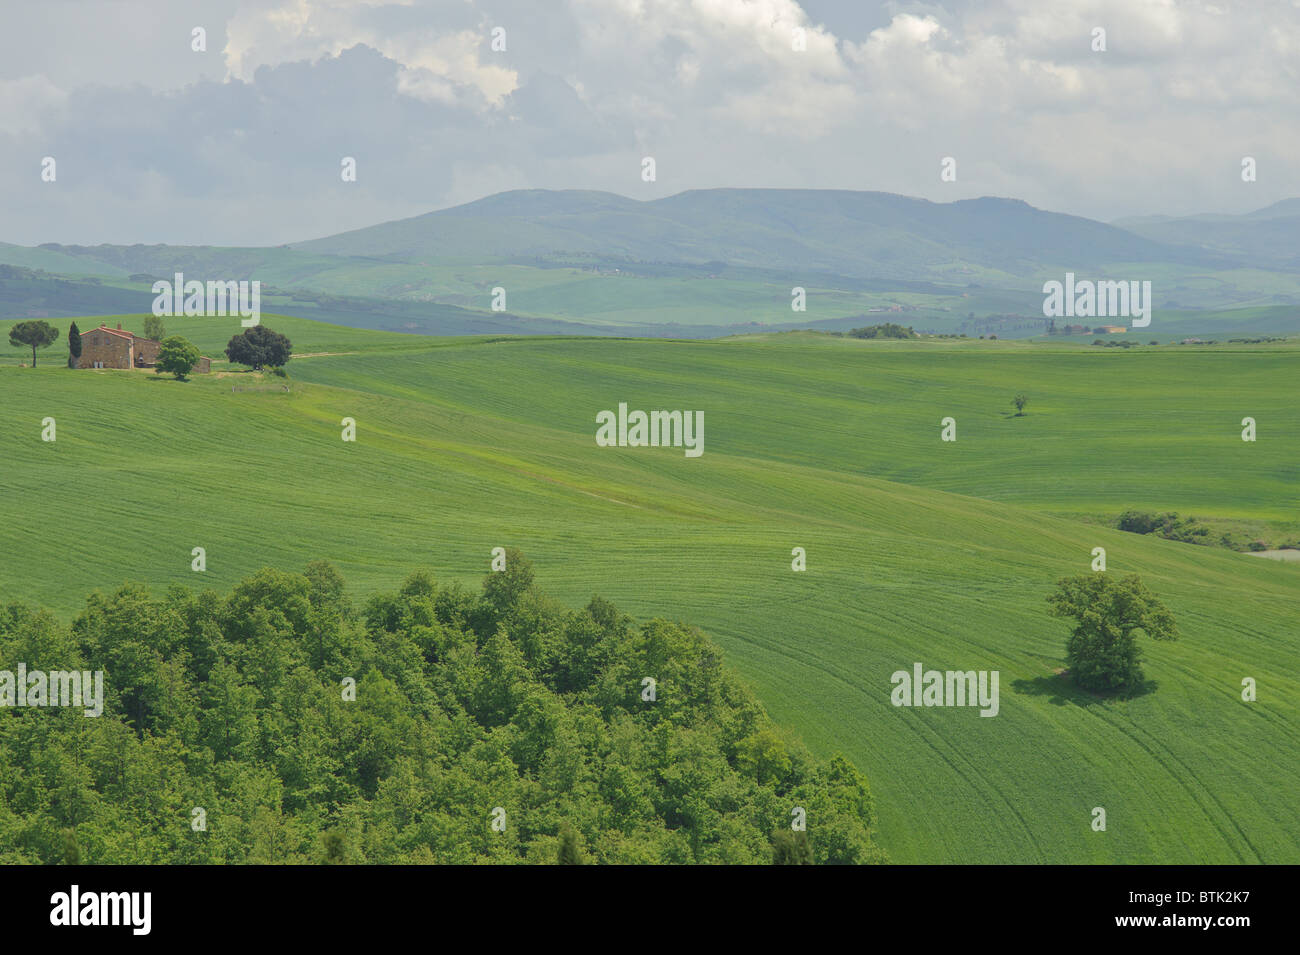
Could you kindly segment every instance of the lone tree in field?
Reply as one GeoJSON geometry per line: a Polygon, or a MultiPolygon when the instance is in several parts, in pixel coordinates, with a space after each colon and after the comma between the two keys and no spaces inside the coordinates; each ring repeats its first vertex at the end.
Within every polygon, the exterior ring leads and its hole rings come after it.
{"type": "Polygon", "coordinates": [[[42,320],[17,322],[10,330],[9,335],[10,344],[15,347],[28,347],[32,348],[33,368],[37,365],[36,356],[37,349],[47,347],[57,340],[59,334],[57,328],[42,320]]]}
{"type": "Polygon", "coordinates": [[[1136,574],[1118,580],[1104,573],[1094,573],[1060,580],[1056,592],[1048,597],[1054,616],[1074,618],[1076,625],[1067,643],[1067,652],[1070,674],[1080,687],[1095,691],[1130,689],[1141,685],[1144,678],[1136,638],[1139,631],[1156,640],[1177,640],[1177,629],[1171,613],[1144,585],[1136,574]]]}
{"type": "Polygon", "coordinates": [[[256,370],[260,370],[264,367],[281,367],[291,358],[291,343],[287,337],[264,326],[258,325],[247,329],[240,335],[233,336],[228,344],[225,353],[231,362],[249,366],[256,370]]]}
{"type": "Polygon", "coordinates": [[[82,340],[75,320],[70,326],[68,335],[69,353],[69,357],[68,364],[69,368],[76,368],[80,357],[82,353],[82,340]]]}
{"type": "Polygon", "coordinates": [[[1023,408],[1027,403],[1028,399],[1026,395],[1022,393],[1018,393],[1013,399],[1013,403],[1016,409],[1016,416],[1024,416],[1023,408]]]}
{"type": "Polygon", "coordinates": [[[148,313],[144,318],[144,336],[149,339],[161,342],[166,334],[165,326],[160,317],[148,313]]]}
{"type": "Polygon", "coordinates": [[[201,356],[198,348],[182,336],[172,336],[161,342],[155,365],[155,373],[172,373],[177,380],[184,380],[189,373],[198,362],[201,356]]]}

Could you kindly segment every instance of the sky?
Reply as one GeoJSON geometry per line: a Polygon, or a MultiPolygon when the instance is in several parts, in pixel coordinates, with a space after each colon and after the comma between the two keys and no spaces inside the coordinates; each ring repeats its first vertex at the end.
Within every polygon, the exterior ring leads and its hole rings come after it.
{"type": "Polygon", "coordinates": [[[711,186],[880,190],[942,201],[989,195],[1022,199],[1041,208],[1108,221],[1128,216],[1247,212],[1300,193],[1300,0],[984,0],[942,3],[873,2],[866,0],[335,0],[0,0],[0,241],[11,243],[273,245],[312,238],[456,205],[512,188],[600,189],[643,200],[711,186]],[[343,157],[355,159],[356,181],[342,180],[343,157]],[[1255,160],[1256,181],[1242,179],[1243,157],[1255,160]],[[643,180],[643,158],[655,159],[655,181],[643,180]],[[955,182],[942,179],[945,157],[955,161],[955,182]]]}

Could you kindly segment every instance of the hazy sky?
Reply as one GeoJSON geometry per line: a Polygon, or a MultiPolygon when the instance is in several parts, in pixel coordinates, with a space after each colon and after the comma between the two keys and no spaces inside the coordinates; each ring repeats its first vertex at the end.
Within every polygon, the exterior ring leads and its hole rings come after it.
{"type": "Polygon", "coordinates": [[[1128,215],[1248,211],[1300,193],[1300,0],[1116,0],[1098,3],[1032,0],[921,4],[838,0],[200,0],[180,4],[156,0],[0,0],[0,242],[277,244],[417,214],[511,188],[586,188],[645,198],[716,186],[820,187],[891,191],[940,201],[983,195],[1014,196],[1039,207],[1109,220],[1128,215]],[[342,157],[356,157],[357,182],[341,181],[342,157]],[[957,182],[940,182],[941,160],[956,159],[957,182]],[[1241,181],[1244,156],[1257,160],[1258,182],[1241,181]],[[656,159],[657,182],[641,181],[643,156],[656,159]],[[56,159],[56,182],[41,181],[42,159],[56,159]],[[195,27],[206,29],[206,53],[191,49],[195,27]],[[1096,27],[1105,28],[1106,52],[1093,51],[1096,27]],[[505,51],[491,49],[495,28],[504,29],[505,51]],[[805,30],[806,49],[795,50],[795,27],[805,30]]]}

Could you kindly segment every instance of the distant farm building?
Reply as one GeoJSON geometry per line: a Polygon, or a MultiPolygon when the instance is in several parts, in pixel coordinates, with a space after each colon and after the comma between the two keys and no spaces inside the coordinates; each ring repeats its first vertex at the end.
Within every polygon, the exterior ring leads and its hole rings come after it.
{"type": "Polygon", "coordinates": [[[1120,334],[1128,332],[1126,326],[1105,325],[1095,328],[1093,333],[1100,334],[1120,334]]]}
{"type": "MultiPolygon", "coordinates": [[[[151,368],[155,366],[160,347],[160,342],[138,336],[122,329],[119,322],[116,329],[110,329],[104,324],[82,333],[82,351],[77,368],[105,368],[114,369],[151,368]]],[[[201,357],[192,372],[201,374],[210,372],[211,358],[201,357]]]]}

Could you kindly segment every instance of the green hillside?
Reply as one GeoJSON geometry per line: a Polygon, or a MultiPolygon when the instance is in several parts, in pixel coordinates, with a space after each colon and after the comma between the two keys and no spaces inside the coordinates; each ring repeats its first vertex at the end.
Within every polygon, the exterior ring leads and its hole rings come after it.
{"type": "MultiPolygon", "coordinates": [[[[1294,793],[1300,789],[1300,680],[1295,673],[1300,565],[1122,533],[1104,525],[1125,509],[1173,510],[1297,537],[1300,430],[1292,411],[1296,346],[1111,349],[1027,342],[869,342],[797,334],[698,342],[603,339],[426,339],[345,329],[276,316],[265,321],[295,341],[289,392],[231,390],[266,383],[246,374],[212,374],[180,384],[145,373],[67,371],[57,345],[39,369],[19,369],[16,349],[0,365],[0,594],[72,614],[88,590],[138,579],[159,590],[174,582],[225,590],[263,565],[297,569],[313,558],[331,559],[360,594],[391,588],[414,566],[431,566],[443,581],[478,582],[496,546],[517,546],[533,559],[542,587],[575,607],[597,592],[636,616],[664,615],[704,627],[780,723],[793,726],[821,757],[839,748],[867,773],[880,810],[879,840],[897,862],[1300,862],[1294,793]],[[1093,547],[1106,547],[1111,574],[1137,572],[1175,613],[1183,638],[1145,648],[1151,690],[1128,700],[1099,701],[1061,681],[1067,625],[1047,615],[1045,598],[1059,576],[1087,572],[1093,547]],[[985,720],[974,710],[890,706],[890,674],[920,661],[928,668],[1001,671],[1001,713],[985,720]],[[634,409],[703,410],[705,454],[688,459],[679,448],[597,448],[594,416],[622,401],[634,409]],[[957,443],[938,440],[943,416],[957,418],[957,443]],[[194,546],[207,549],[207,575],[189,570],[194,546]],[[1090,831],[1092,807],[1107,808],[1108,832],[1090,831]],[[1240,701],[1242,678],[1258,680],[1259,702],[1240,701]],[[791,572],[791,548],[807,548],[808,571],[791,572]],[[1242,417],[1257,419],[1259,441],[1240,440],[1242,417]],[[340,441],[341,418],[356,419],[357,443],[340,441]],[[1026,417],[1010,417],[1015,392],[1030,395],[1026,417]],[[57,419],[57,442],[40,441],[43,418],[57,419]]],[[[198,318],[174,327],[215,355],[234,329],[198,318]]]]}
{"type": "Polygon", "coordinates": [[[1121,220],[1113,224],[1150,240],[1259,263],[1263,266],[1294,270],[1300,261],[1295,251],[1300,232],[1300,200],[1288,199],[1244,215],[1198,215],[1179,217],[1157,216],[1121,220]]]}
{"type": "Polygon", "coordinates": [[[421,258],[468,257],[483,260],[568,254],[676,262],[715,262],[761,267],[777,261],[793,269],[837,272],[846,275],[911,279],[930,278],[957,263],[1025,274],[1045,264],[1095,265],[1118,259],[1180,262],[1205,266],[1228,259],[1160,244],[1096,221],[1038,210],[1019,200],[988,197],[941,203],[881,192],[783,189],[703,189],[645,202],[594,191],[519,190],[497,194],[468,204],[293,245],[294,249],[315,254],[388,257],[406,261],[421,258]]]}
{"type": "Polygon", "coordinates": [[[109,263],[46,248],[21,246],[0,241],[0,263],[32,269],[40,269],[50,272],[125,277],[129,270],[109,263]]]}

